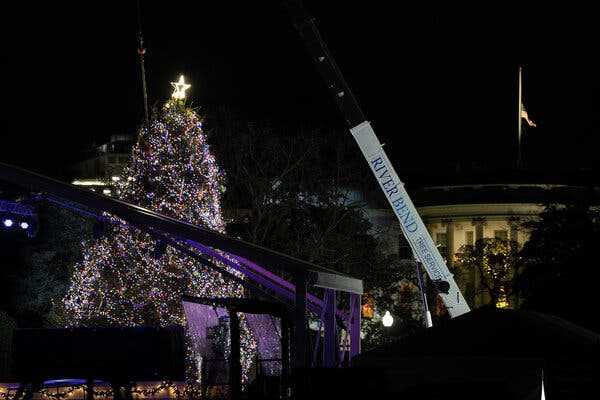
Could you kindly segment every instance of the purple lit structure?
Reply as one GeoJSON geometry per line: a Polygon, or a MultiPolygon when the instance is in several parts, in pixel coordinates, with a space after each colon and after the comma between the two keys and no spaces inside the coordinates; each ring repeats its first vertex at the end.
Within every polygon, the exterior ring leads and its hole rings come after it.
{"type": "MultiPolygon", "coordinates": [[[[293,331],[290,338],[293,343],[292,366],[297,369],[310,366],[309,353],[315,363],[317,356],[317,351],[309,352],[307,311],[317,316],[321,322],[322,332],[322,366],[333,367],[340,365],[340,333],[337,328],[340,324],[347,333],[350,360],[360,352],[360,321],[362,281],[274,251],[239,240],[205,228],[187,223],[120,200],[100,195],[26,170],[0,163],[0,179],[21,186],[43,192],[41,198],[107,223],[103,213],[108,213],[119,218],[129,225],[162,239],[170,246],[198,260],[205,265],[218,271],[225,277],[237,281],[250,291],[275,303],[281,304],[288,310],[293,331]],[[349,296],[349,310],[341,310],[337,308],[338,296],[349,296]],[[321,288],[324,294],[323,300],[307,291],[312,286],[321,288]],[[292,277],[291,283],[271,271],[281,271],[292,277]],[[223,264],[240,273],[230,273],[216,262],[223,264]]],[[[214,320],[206,314],[193,317],[197,329],[213,324],[214,320]]],[[[257,317],[250,317],[248,323],[257,327],[265,324],[257,317]]],[[[267,336],[258,340],[260,346],[269,346],[267,336]]]]}

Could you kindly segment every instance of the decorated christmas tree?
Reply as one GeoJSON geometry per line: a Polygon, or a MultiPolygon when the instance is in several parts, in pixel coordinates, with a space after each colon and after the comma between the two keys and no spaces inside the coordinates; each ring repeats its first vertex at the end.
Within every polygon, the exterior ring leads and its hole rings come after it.
{"type": "MultiPolygon", "coordinates": [[[[103,235],[83,245],[82,261],[76,265],[70,286],[63,302],[67,326],[158,326],[185,325],[185,316],[181,303],[182,295],[213,297],[239,297],[243,294],[241,286],[174,249],[162,246],[159,240],[148,233],[126,224],[114,216],[106,215],[107,221],[103,235]]],[[[182,78],[173,84],[175,90],[171,98],[138,133],[138,142],[133,150],[131,162],[116,185],[116,195],[120,199],[177,219],[225,233],[225,225],[221,214],[220,197],[223,190],[223,176],[209,148],[200,118],[185,102],[185,90],[189,87],[182,78]]],[[[255,346],[252,335],[242,324],[242,365],[247,372],[255,346]]],[[[190,374],[194,374],[192,360],[195,354],[189,354],[190,374]]]]}

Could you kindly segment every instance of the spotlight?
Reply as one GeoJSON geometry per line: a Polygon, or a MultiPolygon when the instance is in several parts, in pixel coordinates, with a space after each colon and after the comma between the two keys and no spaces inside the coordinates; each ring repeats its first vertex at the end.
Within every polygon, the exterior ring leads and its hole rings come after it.
{"type": "Polygon", "coordinates": [[[13,225],[13,221],[10,219],[5,219],[3,222],[5,227],[11,227],[13,225]]]}
{"type": "Polygon", "coordinates": [[[21,222],[20,225],[21,228],[25,230],[29,228],[29,224],[26,222],[21,222]]]}

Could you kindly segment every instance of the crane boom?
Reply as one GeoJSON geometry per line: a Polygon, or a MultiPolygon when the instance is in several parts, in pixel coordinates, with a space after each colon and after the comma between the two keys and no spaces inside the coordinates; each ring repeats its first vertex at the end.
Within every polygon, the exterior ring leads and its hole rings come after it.
{"type": "Polygon", "coordinates": [[[285,5],[317,68],[325,82],[371,169],[399,221],[403,233],[412,249],[414,255],[422,264],[432,280],[448,282],[448,293],[441,292],[440,295],[451,317],[455,317],[470,311],[469,307],[418,213],[403,184],[396,173],[372,127],[365,117],[360,107],[320,34],[314,20],[305,10],[300,0],[289,0],[285,5]]]}

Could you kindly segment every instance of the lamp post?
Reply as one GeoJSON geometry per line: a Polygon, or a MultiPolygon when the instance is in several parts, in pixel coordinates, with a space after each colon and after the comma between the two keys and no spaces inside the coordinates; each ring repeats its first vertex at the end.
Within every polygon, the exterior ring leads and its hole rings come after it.
{"type": "Polygon", "coordinates": [[[382,323],[385,328],[388,328],[392,326],[394,321],[394,319],[392,315],[391,315],[389,311],[385,311],[384,315],[382,318],[382,323]]]}

